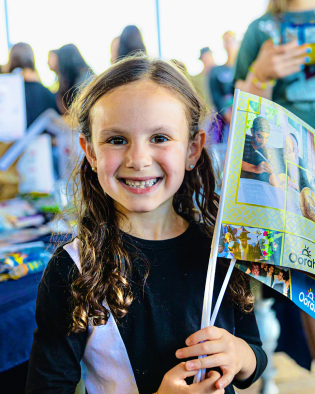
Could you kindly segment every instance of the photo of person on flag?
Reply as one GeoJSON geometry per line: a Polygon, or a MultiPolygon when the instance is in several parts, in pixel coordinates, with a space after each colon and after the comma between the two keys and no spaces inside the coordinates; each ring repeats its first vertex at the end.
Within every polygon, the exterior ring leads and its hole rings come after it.
{"type": "Polygon", "coordinates": [[[289,211],[315,221],[315,157],[314,134],[289,116],[267,105],[261,105],[260,114],[254,117],[249,113],[250,120],[246,120],[245,135],[242,162],[240,171],[237,201],[243,203],[257,205],[289,211]]]}
{"type": "Polygon", "coordinates": [[[253,121],[250,137],[247,133],[245,138],[243,158],[240,177],[243,178],[254,179],[269,183],[274,186],[278,186],[279,184],[278,180],[273,171],[273,168],[270,162],[267,158],[269,155],[268,149],[266,145],[270,136],[270,126],[268,121],[264,117],[258,116],[253,121]]]}
{"type": "Polygon", "coordinates": [[[284,148],[280,150],[280,155],[275,155],[270,159],[273,163],[278,178],[280,182],[280,187],[285,191],[286,173],[286,162],[287,164],[288,186],[295,190],[299,192],[305,187],[310,187],[308,179],[304,170],[302,169],[307,169],[307,167],[304,163],[303,159],[299,156],[299,144],[298,139],[295,134],[289,133],[284,142],[284,148]]]}
{"type": "Polygon", "coordinates": [[[244,272],[251,273],[254,268],[254,274],[266,277],[268,272],[268,267],[267,263],[280,264],[280,260],[282,241],[282,234],[274,231],[262,229],[241,226],[239,228],[224,224],[221,227],[220,239],[218,246],[218,257],[225,257],[229,259],[234,259],[258,263],[253,267],[248,265],[244,272]],[[223,236],[223,231],[227,232],[223,236]]]}
{"type": "Polygon", "coordinates": [[[315,186],[314,177],[310,170],[313,170],[313,164],[315,160],[314,143],[311,138],[308,138],[311,133],[303,127],[301,134],[291,132],[287,135],[284,135],[284,147],[279,149],[277,154],[271,156],[270,161],[276,173],[279,183],[280,188],[286,191],[287,200],[286,209],[291,212],[315,221],[315,199],[314,190],[315,186]],[[310,142],[310,146],[306,145],[305,141],[310,142]]]}

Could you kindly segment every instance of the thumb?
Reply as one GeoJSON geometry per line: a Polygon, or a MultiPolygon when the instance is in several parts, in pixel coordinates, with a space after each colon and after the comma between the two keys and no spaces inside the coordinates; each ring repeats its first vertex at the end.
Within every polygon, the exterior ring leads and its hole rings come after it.
{"type": "Polygon", "coordinates": [[[196,372],[197,374],[198,370],[192,370],[188,371],[185,367],[186,363],[185,362],[181,362],[183,363],[180,363],[173,368],[167,372],[168,377],[173,380],[183,380],[188,377],[196,375],[196,372]]]}
{"type": "Polygon", "coordinates": [[[219,380],[221,376],[219,372],[215,371],[210,371],[207,375],[206,374],[207,378],[201,382],[193,384],[189,387],[195,387],[193,388],[198,390],[192,392],[196,393],[207,393],[220,394],[224,394],[224,389],[222,390],[216,388],[215,383],[219,380]]]}
{"type": "Polygon", "coordinates": [[[207,376],[207,379],[211,379],[209,380],[216,382],[221,376],[221,374],[219,372],[215,371],[209,371],[206,376],[207,376]]]}

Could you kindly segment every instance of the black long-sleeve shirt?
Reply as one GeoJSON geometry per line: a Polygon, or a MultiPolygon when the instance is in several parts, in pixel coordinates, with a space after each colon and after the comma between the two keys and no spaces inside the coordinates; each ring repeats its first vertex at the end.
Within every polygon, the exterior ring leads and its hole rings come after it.
{"type": "MultiPolygon", "coordinates": [[[[146,263],[138,258],[133,259],[134,277],[131,283],[134,299],[126,316],[116,322],[128,354],[137,385],[140,394],[153,393],[157,391],[166,372],[182,361],[175,357],[176,350],[185,346],[185,341],[188,336],[200,329],[201,317],[205,284],[211,241],[196,223],[191,223],[186,232],[175,238],[162,241],[153,241],[143,240],[124,234],[123,239],[128,251],[135,247],[139,248],[150,265],[150,271],[144,286],[139,281],[147,268],[146,263]]],[[[73,393],[81,375],[80,361],[85,349],[86,333],[68,334],[70,322],[70,311],[69,307],[70,285],[78,274],[78,270],[68,253],[62,249],[58,249],[48,266],[39,287],[36,312],[36,319],[38,327],[35,331],[30,361],[26,394],[60,393],[65,394],[73,393]]],[[[244,314],[226,294],[223,300],[215,325],[222,328],[243,339],[250,345],[256,356],[257,363],[256,370],[250,378],[242,382],[232,382],[239,388],[246,388],[258,379],[266,366],[267,359],[262,347],[254,314],[244,314]]],[[[226,270],[225,266],[219,258],[214,287],[214,305],[223,282],[226,270]]],[[[226,394],[234,393],[234,388],[230,384],[225,390],[226,394]]],[[[102,343],[98,346],[110,346],[110,344],[102,343]]]]}

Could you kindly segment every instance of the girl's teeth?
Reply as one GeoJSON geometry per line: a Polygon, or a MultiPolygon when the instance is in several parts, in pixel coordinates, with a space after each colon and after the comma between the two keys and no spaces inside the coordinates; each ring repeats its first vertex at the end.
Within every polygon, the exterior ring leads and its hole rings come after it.
{"type": "Polygon", "coordinates": [[[157,177],[156,179],[152,179],[147,181],[132,181],[126,180],[125,183],[129,186],[139,188],[144,188],[153,186],[157,181],[157,177]]]}

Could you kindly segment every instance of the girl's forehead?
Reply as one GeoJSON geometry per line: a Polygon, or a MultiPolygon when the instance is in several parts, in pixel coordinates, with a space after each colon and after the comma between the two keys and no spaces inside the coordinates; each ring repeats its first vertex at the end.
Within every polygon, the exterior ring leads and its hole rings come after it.
{"type": "Polygon", "coordinates": [[[113,125],[117,126],[119,125],[132,127],[144,125],[147,123],[163,123],[181,128],[186,125],[188,128],[188,123],[185,105],[176,94],[165,88],[151,81],[144,80],[125,85],[117,88],[99,98],[93,107],[91,113],[91,123],[93,132],[103,127],[113,125]]]}

